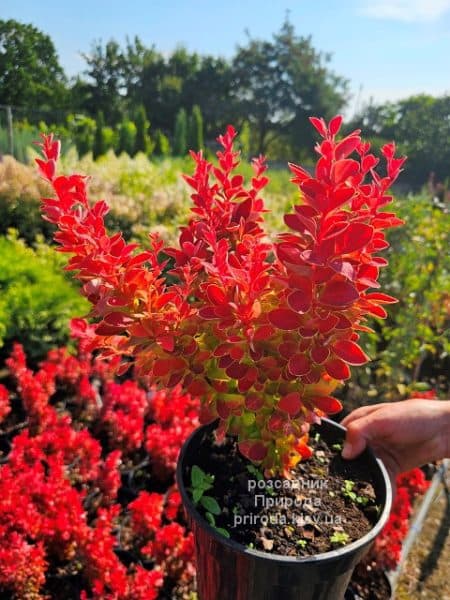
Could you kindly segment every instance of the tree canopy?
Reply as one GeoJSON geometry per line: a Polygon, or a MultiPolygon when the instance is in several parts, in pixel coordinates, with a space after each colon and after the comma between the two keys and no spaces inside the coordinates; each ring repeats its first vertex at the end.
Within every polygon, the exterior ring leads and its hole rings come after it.
{"type": "Polygon", "coordinates": [[[47,108],[49,109],[60,108],[66,103],[66,77],[59,63],[57,54],[53,43],[50,37],[30,24],[23,24],[14,20],[0,20],[0,104],[27,107],[37,109],[47,108]]]}
{"type": "Polygon", "coordinates": [[[248,120],[257,137],[257,152],[265,154],[270,143],[283,135],[295,150],[312,145],[306,116],[316,114],[328,118],[340,111],[346,102],[348,82],[330,71],[327,66],[331,56],[316,51],[312,45],[310,37],[302,37],[297,35],[292,24],[287,19],[278,33],[274,35],[272,41],[249,39],[247,45],[239,48],[233,61],[234,95],[241,115],[248,120]]]}

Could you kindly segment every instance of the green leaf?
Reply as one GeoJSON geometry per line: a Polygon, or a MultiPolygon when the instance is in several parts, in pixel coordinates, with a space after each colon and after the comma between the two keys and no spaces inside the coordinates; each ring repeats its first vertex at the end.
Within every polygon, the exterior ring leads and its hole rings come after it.
{"type": "Polygon", "coordinates": [[[204,508],[211,513],[215,515],[219,515],[221,512],[220,506],[219,505],[215,499],[209,496],[202,496],[201,501],[201,503],[204,508]]]}
{"type": "Polygon", "coordinates": [[[209,512],[206,512],[205,515],[206,519],[212,527],[216,528],[215,525],[215,519],[213,515],[209,512]]]}
{"type": "Polygon", "coordinates": [[[216,531],[222,535],[227,538],[230,538],[230,534],[229,533],[226,529],[219,527],[215,527],[216,531]]]}
{"type": "Polygon", "coordinates": [[[192,492],[194,503],[198,503],[201,498],[202,498],[204,491],[203,489],[199,488],[194,488],[192,492]]]}
{"type": "Polygon", "coordinates": [[[191,471],[191,483],[194,488],[202,487],[204,484],[205,478],[205,474],[197,465],[193,465],[191,471]]]}

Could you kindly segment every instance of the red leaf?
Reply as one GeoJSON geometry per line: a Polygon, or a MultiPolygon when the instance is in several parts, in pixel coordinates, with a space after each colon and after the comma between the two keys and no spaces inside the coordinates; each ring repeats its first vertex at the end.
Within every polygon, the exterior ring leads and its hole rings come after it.
{"type": "Polygon", "coordinates": [[[264,398],[258,394],[254,393],[250,393],[245,396],[245,406],[248,410],[257,412],[264,404],[264,398]]]}
{"type": "Polygon", "coordinates": [[[290,307],[297,313],[306,313],[309,309],[311,305],[312,299],[312,291],[310,287],[309,294],[299,290],[291,293],[289,295],[287,298],[287,302],[290,307]]]}
{"type": "Polygon", "coordinates": [[[326,223],[322,229],[323,238],[324,240],[333,238],[341,234],[346,230],[349,225],[348,220],[343,220],[329,219],[326,223]]]}
{"type": "Polygon", "coordinates": [[[123,375],[128,371],[131,366],[132,363],[130,362],[122,362],[116,370],[115,374],[119,377],[123,375]]]}
{"type": "Polygon", "coordinates": [[[311,370],[311,365],[310,360],[303,354],[296,354],[290,358],[288,364],[288,368],[292,375],[299,376],[307,374],[311,370]]]}
{"type": "Polygon", "coordinates": [[[156,361],[155,362],[153,366],[153,374],[155,377],[159,377],[167,375],[170,372],[171,368],[171,360],[169,359],[160,359],[156,361]]]}
{"type": "Polygon", "coordinates": [[[207,383],[203,378],[199,378],[192,381],[187,388],[187,391],[193,396],[200,396],[198,397],[204,396],[211,390],[207,383]]]}
{"type": "Polygon", "coordinates": [[[284,242],[277,245],[276,249],[279,260],[284,263],[301,264],[305,263],[302,257],[302,249],[297,246],[295,246],[291,243],[287,242],[284,242]]]}
{"type": "Polygon", "coordinates": [[[353,152],[359,145],[361,140],[359,136],[350,136],[345,138],[338,143],[335,148],[335,156],[337,160],[345,158],[353,152]]]}
{"type": "Polygon", "coordinates": [[[317,319],[316,322],[318,329],[321,333],[327,333],[333,329],[336,325],[338,323],[339,319],[336,315],[332,314],[330,314],[324,319],[317,319]]]}
{"type": "Polygon", "coordinates": [[[239,361],[243,358],[244,354],[245,354],[243,349],[239,346],[235,345],[231,348],[230,353],[230,355],[234,360],[239,361]]]}
{"type": "Polygon", "coordinates": [[[315,238],[317,226],[314,220],[297,214],[284,214],[284,221],[289,228],[293,230],[301,233],[308,232],[314,238],[315,238]]]}
{"type": "Polygon", "coordinates": [[[173,352],[173,351],[175,347],[175,340],[173,335],[161,335],[156,338],[156,342],[167,352],[173,352]]]}
{"type": "Polygon", "coordinates": [[[199,316],[204,319],[206,320],[210,320],[219,318],[214,307],[212,307],[206,306],[208,307],[201,308],[198,312],[199,316]]]}
{"type": "Polygon", "coordinates": [[[264,325],[260,327],[254,332],[253,339],[257,341],[264,340],[268,338],[272,337],[275,331],[273,327],[269,325],[264,325]]]}
{"type": "Polygon", "coordinates": [[[333,397],[325,396],[315,396],[308,399],[315,407],[327,414],[334,414],[340,412],[342,409],[342,405],[339,400],[333,397]]]}
{"type": "Polygon", "coordinates": [[[279,348],[279,352],[282,357],[288,360],[289,359],[297,352],[298,348],[298,344],[292,341],[288,341],[280,344],[279,348]]]}
{"type": "Polygon", "coordinates": [[[279,329],[288,331],[297,329],[301,324],[302,321],[300,316],[295,312],[291,310],[287,309],[275,309],[268,314],[268,319],[273,325],[279,329]]]}
{"type": "Polygon", "coordinates": [[[271,416],[268,423],[268,429],[271,431],[280,431],[283,427],[285,425],[286,421],[287,420],[285,415],[279,412],[274,412],[271,416]]]}
{"type": "Polygon", "coordinates": [[[345,362],[338,358],[334,358],[329,360],[325,363],[325,368],[328,374],[333,378],[339,380],[344,380],[350,378],[350,370],[348,366],[345,362]]]}
{"type": "Polygon", "coordinates": [[[246,457],[253,461],[258,462],[263,460],[267,454],[267,448],[262,441],[256,441],[246,440],[241,442],[240,442],[238,446],[241,453],[246,457]]]}
{"type": "Polygon", "coordinates": [[[186,363],[183,359],[178,357],[163,359],[157,359],[153,366],[153,375],[157,377],[161,377],[167,375],[171,371],[177,371],[186,367],[186,363]]]}
{"type": "Polygon", "coordinates": [[[331,171],[331,179],[335,184],[339,184],[345,181],[350,177],[358,173],[359,171],[359,163],[352,159],[344,159],[336,161],[332,166],[331,171]]]}
{"type": "Polygon", "coordinates": [[[239,379],[244,378],[249,368],[248,366],[242,363],[236,362],[231,363],[226,369],[226,374],[231,378],[235,379],[239,379]]]}
{"type": "Polygon", "coordinates": [[[374,231],[371,226],[361,223],[350,223],[347,229],[335,240],[336,244],[335,248],[336,254],[347,254],[363,248],[371,241],[374,231]]]}
{"type": "Polygon", "coordinates": [[[47,180],[51,181],[54,177],[56,170],[56,165],[55,160],[51,159],[47,161],[40,159],[35,159],[41,173],[47,180]]]}
{"type": "Polygon", "coordinates": [[[331,281],[326,285],[324,290],[321,295],[320,300],[324,305],[339,307],[344,307],[349,305],[359,298],[359,294],[354,285],[347,281],[331,281]]]}
{"type": "Polygon", "coordinates": [[[223,343],[216,347],[216,348],[212,354],[216,357],[226,356],[225,355],[229,354],[230,346],[231,345],[227,343],[223,343]]]}
{"type": "Polygon", "coordinates": [[[373,292],[375,293],[366,294],[363,298],[364,300],[373,301],[377,303],[384,304],[398,303],[397,302],[399,301],[396,298],[386,294],[377,292],[373,292]]]}
{"type": "Polygon", "coordinates": [[[384,319],[387,317],[387,313],[385,309],[378,305],[370,303],[369,302],[367,306],[365,309],[368,313],[373,315],[374,316],[384,319]]]}
{"type": "Polygon", "coordinates": [[[298,392],[292,392],[283,397],[279,400],[278,407],[281,410],[288,413],[291,416],[295,416],[300,410],[302,406],[301,397],[298,392]]]}
{"type": "Polygon", "coordinates": [[[291,171],[295,176],[295,182],[299,182],[300,183],[307,179],[311,178],[311,177],[310,173],[301,167],[293,163],[288,163],[289,168],[291,171]]]}
{"type": "Polygon", "coordinates": [[[210,284],[207,288],[207,294],[210,302],[217,305],[221,305],[227,303],[227,298],[224,292],[218,285],[214,284],[210,284]]]}
{"type": "Polygon", "coordinates": [[[332,345],[332,349],[335,354],[340,358],[349,364],[354,365],[361,365],[366,363],[369,359],[369,358],[357,344],[351,341],[347,340],[338,340],[332,345]]]}
{"type": "Polygon", "coordinates": [[[341,115],[337,115],[330,120],[329,125],[329,130],[331,135],[334,136],[338,133],[342,124],[343,117],[341,115]]]}
{"type": "Polygon", "coordinates": [[[318,364],[322,364],[328,357],[329,355],[329,351],[328,347],[324,346],[316,346],[312,349],[311,354],[311,356],[314,361],[318,364]]]}
{"type": "Polygon", "coordinates": [[[312,449],[303,442],[300,442],[295,446],[295,450],[300,454],[303,459],[307,459],[311,457],[313,453],[312,449]]]}
{"type": "Polygon", "coordinates": [[[327,134],[327,130],[325,122],[322,118],[310,117],[309,116],[309,120],[311,123],[319,133],[321,136],[325,138],[327,134]]]}

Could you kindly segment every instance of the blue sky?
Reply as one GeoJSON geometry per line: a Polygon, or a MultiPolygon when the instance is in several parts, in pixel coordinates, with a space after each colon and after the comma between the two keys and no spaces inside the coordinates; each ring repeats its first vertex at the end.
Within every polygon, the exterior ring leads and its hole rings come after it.
{"type": "Polygon", "coordinates": [[[106,41],[113,38],[123,45],[127,37],[139,36],[146,45],[155,45],[158,50],[169,54],[179,43],[193,51],[231,57],[239,43],[245,43],[247,29],[252,37],[267,39],[281,26],[287,10],[298,34],[312,37],[314,48],[332,54],[331,69],[350,80],[353,97],[347,110],[349,114],[371,98],[375,101],[395,100],[415,93],[450,94],[450,76],[448,65],[450,54],[450,0],[230,0],[213,2],[204,0],[89,0],[66,1],[42,0],[0,0],[0,19],[11,18],[33,24],[51,36],[67,75],[73,75],[82,71],[85,64],[79,52],[88,52],[94,40],[106,41]]]}

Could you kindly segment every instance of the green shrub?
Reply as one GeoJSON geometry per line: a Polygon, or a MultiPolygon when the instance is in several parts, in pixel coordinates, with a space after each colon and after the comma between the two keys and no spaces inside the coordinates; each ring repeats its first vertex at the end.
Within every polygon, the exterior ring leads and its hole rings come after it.
{"type": "Polygon", "coordinates": [[[95,120],[84,115],[78,114],[67,116],[67,121],[68,127],[77,149],[77,151],[80,157],[84,156],[92,151],[93,147],[96,128],[96,124],[95,120]]]}
{"type": "Polygon", "coordinates": [[[159,129],[155,133],[155,144],[154,155],[161,157],[167,157],[171,154],[171,150],[170,143],[166,135],[159,129]]]}
{"type": "Polygon", "coordinates": [[[372,345],[369,353],[374,360],[367,373],[373,386],[373,394],[388,400],[407,393],[422,379],[445,393],[447,384],[433,377],[450,358],[450,261],[449,249],[450,215],[434,205],[430,197],[425,195],[396,199],[396,208],[399,216],[405,220],[405,226],[391,230],[388,237],[391,246],[386,254],[390,265],[382,271],[381,285],[386,291],[399,299],[398,303],[388,307],[388,318],[383,321],[375,321],[375,334],[368,336],[368,342],[372,345]]]}
{"type": "Polygon", "coordinates": [[[136,125],[135,154],[141,152],[150,157],[154,149],[154,144],[149,135],[150,123],[147,118],[145,108],[142,104],[137,110],[135,119],[136,125]]]}
{"type": "Polygon", "coordinates": [[[0,353],[3,359],[8,353],[14,341],[18,341],[24,345],[26,352],[35,362],[43,358],[51,347],[67,344],[68,338],[68,322],[71,317],[85,315],[88,309],[85,299],[81,297],[75,286],[65,277],[61,270],[62,258],[53,250],[41,244],[37,251],[28,248],[20,239],[0,237],[0,342],[1,348],[0,353]]]}
{"type": "Polygon", "coordinates": [[[54,228],[51,224],[43,220],[40,213],[40,198],[47,195],[49,191],[48,185],[38,175],[35,168],[20,163],[7,155],[0,164],[0,235],[5,235],[11,227],[20,231],[20,236],[30,245],[34,244],[37,236],[42,235],[48,242],[52,239],[54,228]]]}
{"type": "Polygon", "coordinates": [[[119,124],[118,145],[117,149],[119,154],[124,153],[128,154],[130,156],[134,155],[134,151],[136,142],[136,125],[132,121],[128,120],[124,120],[119,124]]]}
{"type": "Polygon", "coordinates": [[[97,113],[95,133],[93,144],[93,154],[94,160],[105,154],[107,150],[107,146],[105,134],[105,123],[103,114],[102,110],[97,113]]]}
{"type": "Polygon", "coordinates": [[[189,119],[188,144],[188,148],[197,152],[204,147],[203,130],[203,119],[200,107],[198,105],[194,105],[189,119]]]}
{"type": "Polygon", "coordinates": [[[174,154],[177,156],[184,156],[187,151],[187,133],[188,135],[187,126],[187,115],[184,107],[178,111],[176,117],[174,133],[174,154]]]}

